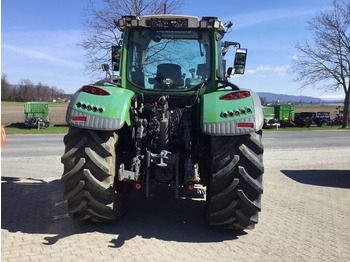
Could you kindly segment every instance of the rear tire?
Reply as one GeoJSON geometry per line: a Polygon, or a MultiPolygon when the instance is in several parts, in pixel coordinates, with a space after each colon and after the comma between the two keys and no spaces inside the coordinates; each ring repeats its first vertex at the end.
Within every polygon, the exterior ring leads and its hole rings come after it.
{"type": "Polygon", "coordinates": [[[248,228],[253,228],[258,221],[258,214],[261,210],[261,194],[263,193],[262,176],[264,171],[263,160],[263,146],[261,142],[261,132],[246,135],[231,137],[212,137],[211,142],[211,174],[207,190],[206,211],[208,221],[211,226],[236,230],[242,230],[248,228]]]}
{"type": "Polygon", "coordinates": [[[64,199],[68,201],[68,211],[72,214],[75,219],[102,222],[113,222],[119,220],[124,214],[126,210],[130,188],[129,183],[123,182],[119,182],[116,178],[116,147],[118,139],[118,135],[112,131],[96,131],[70,127],[68,134],[64,137],[65,149],[65,153],[62,157],[61,160],[64,165],[64,173],[61,179],[65,186],[64,199]]]}

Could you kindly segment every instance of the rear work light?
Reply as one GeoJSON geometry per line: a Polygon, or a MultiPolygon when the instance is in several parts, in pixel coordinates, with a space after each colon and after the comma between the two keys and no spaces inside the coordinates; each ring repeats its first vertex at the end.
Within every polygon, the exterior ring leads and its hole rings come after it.
{"type": "Polygon", "coordinates": [[[235,100],[242,99],[247,97],[251,97],[249,96],[251,95],[249,91],[235,91],[237,92],[232,92],[222,96],[218,99],[223,100],[235,100]]]}
{"type": "Polygon", "coordinates": [[[107,91],[99,87],[88,85],[84,86],[83,87],[83,91],[91,94],[98,95],[109,95],[111,94],[107,91]]]}

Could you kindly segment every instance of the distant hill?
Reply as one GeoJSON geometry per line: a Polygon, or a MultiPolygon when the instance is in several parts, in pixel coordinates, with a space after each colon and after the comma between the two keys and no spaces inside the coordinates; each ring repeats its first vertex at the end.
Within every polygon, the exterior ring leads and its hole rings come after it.
{"type": "Polygon", "coordinates": [[[267,101],[268,102],[278,101],[281,102],[294,102],[313,103],[320,103],[324,102],[323,100],[318,98],[306,96],[296,96],[292,95],[278,94],[266,92],[258,92],[258,94],[261,98],[265,98],[267,101]]]}

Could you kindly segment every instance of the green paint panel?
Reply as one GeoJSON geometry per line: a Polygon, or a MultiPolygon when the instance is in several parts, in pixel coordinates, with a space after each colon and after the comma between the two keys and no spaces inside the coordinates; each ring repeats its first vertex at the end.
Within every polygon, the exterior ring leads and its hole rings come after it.
{"type": "Polygon", "coordinates": [[[294,106],[292,105],[274,105],[275,113],[275,117],[280,120],[289,120],[294,121],[294,106]]]}
{"type": "Polygon", "coordinates": [[[42,117],[47,118],[49,109],[48,108],[48,102],[28,102],[24,104],[24,108],[25,118],[30,117],[36,116],[37,117],[42,117]]]}
{"type": "Polygon", "coordinates": [[[201,123],[209,123],[228,122],[233,120],[237,120],[253,116],[254,114],[254,106],[253,102],[252,97],[249,97],[237,100],[219,100],[224,95],[235,91],[218,91],[203,95],[201,123]],[[239,115],[234,114],[239,111],[239,115]],[[245,111],[245,114],[241,113],[245,111]]]}
{"type": "Polygon", "coordinates": [[[104,86],[98,86],[101,88],[109,92],[111,95],[96,95],[80,91],[80,92],[75,102],[74,109],[81,112],[101,117],[104,117],[116,119],[124,119],[130,125],[130,115],[129,108],[130,110],[131,99],[134,95],[134,92],[124,89],[118,87],[104,86]],[[93,110],[88,110],[89,105],[92,108],[97,108],[97,112],[93,112],[93,110]],[[99,112],[99,108],[103,110],[103,113],[99,112]],[[85,105],[86,107],[85,109],[81,106],[85,105]],[[77,104],[80,103],[80,106],[77,104]]]}

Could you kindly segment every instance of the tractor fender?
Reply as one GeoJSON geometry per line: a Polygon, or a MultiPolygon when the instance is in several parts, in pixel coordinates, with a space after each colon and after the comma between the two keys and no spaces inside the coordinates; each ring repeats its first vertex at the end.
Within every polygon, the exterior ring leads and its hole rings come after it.
{"type": "Polygon", "coordinates": [[[131,98],[135,95],[133,91],[113,86],[106,86],[88,85],[78,90],[73,96],[68,106],[66,116],[66,121],[68,125],[86,129],[103,130],[108,131],[121,129],[125,123],[130,126],[130,112],[131,98]]]}
{"type": "Polygon", "coordinates": [[[262,107],[259,96],[251,90],[242,89],[238,91],[220,90],[203,95],[202,99],[201,116],[201,129],[204,134],[216,136],[229,136],[250,134],[251,133],[256,132],[262,129],[264,121],[262,107]],[[227,100],[223,99],[225,95],[232,98],[227,100]],[[237,91],[240,94],[236,96],[237,91]]]}

